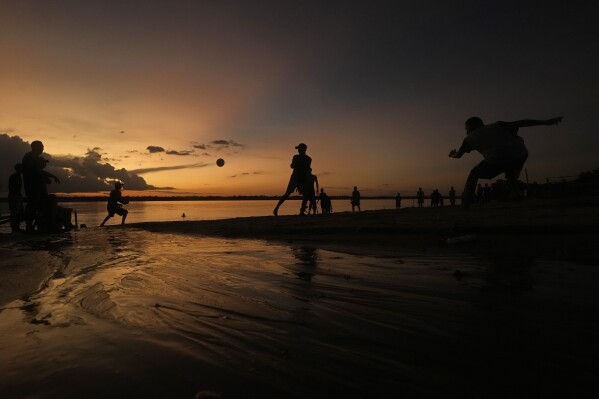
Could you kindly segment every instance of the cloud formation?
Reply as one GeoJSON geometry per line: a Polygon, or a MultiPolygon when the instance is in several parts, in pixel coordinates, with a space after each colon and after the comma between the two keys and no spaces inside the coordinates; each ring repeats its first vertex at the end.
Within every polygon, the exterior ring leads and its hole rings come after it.
{"type": "Polygon", "coordinates": [[[143,168],[132,170],[131,169],[130,173],[138,174],[138,175],[156,172],[175,170],[195,168],[200,168],[213,165],[206,163],[195,163],[193,164],[179,165],[173,166],[157,167],[147,168],[143,168]]]}
{"type": "Polygon", "coordinates": [[[193,150],[187,150],[179,151],[173,150],[169,150],[165,152],[167,153],[166,154],[170,155],[187,156],[192,154],[193,152],[193,150]]]}
{"type": "MultiPolygon", "coordinates": [[[[101,148],[96,147],[88,150],[84,156],[80,157],[65,155],[52,155],[45,153],[41,156],[49,160],[47,171],[58,177],[62,182],[58,185],[52,184],[49,188],[51,192],[93,192],[111,190],[113,186],[113,181],[118,180],[122,181],[129,190],[145,190],[156,189],[157,187],[147,184],[145,180],[136,173],[127,170],[123,168],[117,169],[109,163],[102,162],[101,148]]],[[[9,136],[5,134],[0,134],[0,191],[5,192],[7,179],[14,170],[14,164],[20,163],[24,154],[30,151],[30,144],[17,136],[9,136]]]]}
{"type": "Polygon", "coordinates": [[[163,147],[157,146],[149,146],[145,148],[147,149],[149,153],[156,153],[165,152],[165,150],[163,147]]]}

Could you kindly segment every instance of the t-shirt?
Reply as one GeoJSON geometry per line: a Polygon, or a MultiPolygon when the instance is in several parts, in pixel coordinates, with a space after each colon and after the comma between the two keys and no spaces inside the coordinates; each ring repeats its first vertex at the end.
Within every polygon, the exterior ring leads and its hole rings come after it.
{"type": "Polygon", "coordinates": [[[483,126],[471,132],[464,140],[463,145],[466,152],[470,152],[471,150],[475,150],[482,154],[486,161],[508,161],[520,159],[528,154],[526,147],[522,138],[518,134],[518,128],[509,128],[507,124],[503,122],[495,122],[495,123],[483,126]]]}
{"type": "Polygon", "coordinates": [[[32,152],[27,152],[22,159],[23,175],[23,180],[25,192],[29,197],[41,195],[47,193],[46,188],[46,183],[44,179],[44,174],[43,169],[45,165],[44,159],[40,156],[32,152]]]}
{"type": "Polygon", "coordinates": [[[298,154],[293,156],[292,163],[291,165],[293,169],[293,175],[296,176],[306,177],[310,171],[311,163],[311,159],[308,155],[304,154],[298,154]]]}
{"type": "Polygon", "coordinates": [[[110,194],[109,200],[108,201],[107,208],[112,209],[120,207],[120,202],[122,202],[122,194],[120,190],[118,189],[113,189],[110,194]]]}

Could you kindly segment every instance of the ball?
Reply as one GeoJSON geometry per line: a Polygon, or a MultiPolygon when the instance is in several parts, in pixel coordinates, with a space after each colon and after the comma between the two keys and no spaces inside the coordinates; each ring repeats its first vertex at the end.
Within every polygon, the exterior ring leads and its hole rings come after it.
{"type": "Polygon", "coordinates": [[[222,158],[220,158],[216,161],[216,165],[220,167],[224,166],[225,162],[222,158]]]}

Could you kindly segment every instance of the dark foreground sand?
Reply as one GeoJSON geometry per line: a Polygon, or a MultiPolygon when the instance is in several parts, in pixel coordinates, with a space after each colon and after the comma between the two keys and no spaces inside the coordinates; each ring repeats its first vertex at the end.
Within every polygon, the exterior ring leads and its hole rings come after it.
{"type": "Polygon", "coordinates": [[[309,216],[264,217],[194,222],[148,223],[85,229],[68,234],[48,236],[2,236],[0,250],[0,396],[10,398],[164,398],[192,398],[199,389],[214,389],[228,398],[451,398],[580,397],[599,388],[596,377],[599,363],[599,250],[599,210],[597,197],[565,201],[541,200],[492,204],[466,212],[458,208],[409,209],[309,216]]]}

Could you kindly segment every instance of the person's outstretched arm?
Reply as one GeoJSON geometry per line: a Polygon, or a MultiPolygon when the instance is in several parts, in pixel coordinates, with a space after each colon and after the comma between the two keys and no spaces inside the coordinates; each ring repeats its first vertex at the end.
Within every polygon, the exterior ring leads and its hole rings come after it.
{"type": "Polygon", "coordinates": [[[49,172],[45,171],[43,171],[43,172],[47,178],[52,178],[58,184],[60,184],[60,181],[56,176],[49,172]]]}
{"type": "Polygon", "coordinates": [[[562,121],[563,117],[562,116],[544,120],[535,120],[529,119],[510,122],[503,122],[510,128],[514,128],[527,127],[543,125],[557,125],[562,121]]]}
{"type": "Polygon", "coordinates": [[[461,146],[457,151],[454,149],[450,151],[449,156],[449,157],[454,158],[461,158],[464,153],[470,152],[470,148],[466,142],[465,140],[464,140],[461,146]]]}

